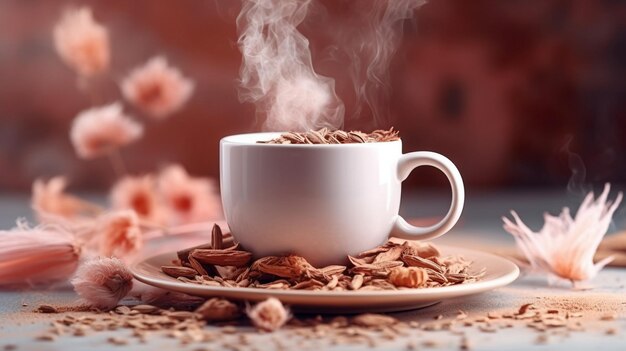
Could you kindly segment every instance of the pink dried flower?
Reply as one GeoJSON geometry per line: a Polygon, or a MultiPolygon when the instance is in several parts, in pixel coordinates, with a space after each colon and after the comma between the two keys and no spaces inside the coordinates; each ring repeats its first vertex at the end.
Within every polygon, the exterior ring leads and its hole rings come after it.
{"type": "Polygon", "coordinates": [[[112,189],[110,197],[113,209],[133,209],[141,219],[152,224],[160,224],[163,220],[163,213],[156,191],[156,182],[153,176],[149,175],[139,177],[125,176],[117,182],[112,189]]]}
{"type": "Polygon", "coordinates": [[[0,231],[0,285],[16,285],[45,283],[62,280],[69,278],[77,268],[81,250],[72,234],[60,227],[52,225],[44,225],[33,228],[29,228],[24,222],[18,221],[16,228],[8,231],[0,231]]]}
{"type": "Polygon", "coordinates": [[[56,50],[65,63],[74,69],[80,74],[84,76],[91,76],[102,72],[108,69],[110,58],[110,52],[109,37],[107,29],[103,26],[94,21],[91,9],[84,7],[66,11],[59,22],[54,26],[54,42],[56,50]]]}
{"type": "Polygon", "coordinates": [[[279,300],[275,298],[268,298],[268,299],[258,304],[251,308],[248,308],[246,312],[251,321],[257,328],[268,331],[274,331],[282,327],[291,317],[289,310],[283,306],[279,300]]]}
{"type": "Polygon", "coordinates": [[[97,226],[94,230],[94,243],[97,247],[99,254],[106,257],[113,256],[123,259],[129,259],[141,249],[143,242],[142,231],[140,227],[139,220],[135,212],[131,210],[122,210],[103,215],[100,219],[97,226]]]}
{"type": "Polygon", "coordinates": [[[58,176],[46,181],[39,179],[33,183],[32,192],[31,205],[37,215],[39,220],[42,221],[47,217],[51,215],[59,216],[65,218],[73,218],[84,215],[90,215],[98,213],[102,210],[99,206],[70,195],[65,192],[67,182],[65,178],[58,176]]]}
{"type": "Polygon", "coordinates": [[[121,260],[114,258],[97,258],[86,262],[81,265],[71,282],[77,294],[84,300],[92,306],[103,309],[110,309],[115,307],[121,299],[125,297],[131,289],[133,284],[133,277],[131,273],[121,260]]]}
{"type": "Polygon", "coordinates": [[[545,224],[539,232],[533,232],[522,222],[516,212],[512,211],[515,223],[504,217],[504,229],[513,235],[518,246],[530,263],[532,269],[547,274],[551,277],[556,277],[569,280],[573,282],[588,280],[592,278],[607,264],[614,258],[609,257],[594,264],[593,257],[601,241],[608,229],[612,216],[622,199],[622,193],[620,192],[614,202],[607,201],[610,185],[606,184],[604,190],[598,199],[594,199],[593,192],[587,195],[574,218],[570,216],[569,208],[564,208],[559,217],[544,214],[545,224]]]}
{"type": "Polygon", "coordinates": [[[180,71],[175,67],[169,66],[165,58],[159,56],[151,59],[144,65],[133,70],[121,83],[121,89],[123,94],[126,99],[155,118],[161,119],[181,108],[184,103],[189,99],[194,89],[194,85],[192,81],[184,77],[180,71]]]}
{"type": "Polygon", "coordinates": [[[158,181],[158,185],[159,191],[163,198],[168,215],[169,224],[174,225],[204,221],[220,218],[222,216],[220,200],[212,180],[208,178],[197,178],[189,176],[183,167],[179,165],[170,165],[161,171],[158,181]]]}
{"type": "Polygon", "coordinates": [[[134,121],[123,113],[121,104],[117,102],[106,106],[92,108],[79,113],[72,125],[70,133],[70,139],[79,157],[89,159],[104,155],[119,147],[126,145],[140,138],[143,134],[143,127],[138,123],[134,121]]]}

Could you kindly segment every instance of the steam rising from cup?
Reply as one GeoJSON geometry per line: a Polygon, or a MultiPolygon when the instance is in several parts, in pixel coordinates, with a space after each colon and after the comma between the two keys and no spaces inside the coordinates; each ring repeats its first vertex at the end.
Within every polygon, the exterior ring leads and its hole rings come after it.
{"type": "Polygon", "coordinates": [[[240,100],[257,104],[257,113],[265,115],[264,130],[283,130],[302,131],[324,127],[337,128],[343,126],[344,108],[343,102],[335,95],[334,79],[318,75],[313,69],[308,39],[297,30],[297,26],[305,19],[311,0],[246,0],[237,19],[239,38],[238,44],[243,55],[243,61],[240,73],[241,87],[240,100]]]}
{"type": "MultiPolygon", "coordinates": [[[[332,129],[342,128],[344,124],[344,102],[336,95],[334,79],[317,74],[314,70],[308,40],[297,28],[304,20],[314,0],[244,0],[241,12],[236,20],[239,36],[238,44],[243,57],[240,73],[240,101],[255,103],[257,114],[264,118],[263,129],[271,131],[303,131],[325,127],[332,129]]],[[[333,36],[337,38],[342,58],[348,62],[341,62],[342,66],[347,68],[355,90],[356,104],[352,116],[358,119],[364,102],[370,109],[377,125],[386,120],[388,115],[384,110],[390,90],[388,69],[392,58],[401,40],[402,30],[401,22],[411,17],[414,10],[426,2],[422,0],[374,0],[354,2],[355,12],[351,17],[357,20],[356,26],[350,20],[347,27],[332,27],[333,36]]]]}
{"type": "Polygon", "coordinates": [[[351,118],[360,118],[363,107],[369,108],[374,121],[374,125],[379,126],[387,122],[389,117],[388,100],[391,90],[389,70],[391,62],[402,40],[403,34],[403,23],[407,20],[412,18],[415,10],[425,4],[426,0],[375,0],[371,1],[353,1],[354,12],[351,16],[354,22],[349,24],[340,34],[340,40],[337,55],[345,56],[350,64],[348,68],[353,87],[356,100],[355,110],[351,113],[351,118]]]}

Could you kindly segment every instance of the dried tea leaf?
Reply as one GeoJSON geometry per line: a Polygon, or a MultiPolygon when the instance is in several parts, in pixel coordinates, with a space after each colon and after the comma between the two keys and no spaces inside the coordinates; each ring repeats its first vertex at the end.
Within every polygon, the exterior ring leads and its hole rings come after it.
{"type": "Polygon", "coordinates": [[[43,304],[38,306],[37,312],[44,313],[58,313],[58,309],[56,307],[49,305],[43,304]]]}
{"type": "Polygon", "coordinates": [[[235,304],[225,299],[219,298],[211,298],[205,302],[199,307],[196,309],[195,313],[199,315],[203,319],[210,322],[221,321],[228,321],[236,319],[241,315],[241,311],[239,307],[235,304]]]}
{"type": "Polygon", "coordinates": [[[252,266],[252,270],[256,270],[268,274],[284,278],[298,278],[304,276],[310,271],[314,270],[316,269],[312,266],[302,257],[294,255],[281,257],[279,256],[270,256],[262,258],[254,262],[252,266]]]}
{"type": "Polygon", "coordinates": [[[339,279],[339,275],[333,275],[331,279],[326,286],[327,288],[332,290],[333,289],[338,285],[339,279]]]}
{"type": "Polygon", "coordinates": [[[525,314],[532,305],[532,303],[528,303],[523,305],[519,308],[519,309],[517,313],[518,315],[522,315],[525,314]]]}
{"type": "Polygon", "coordinates": [[[160,311],[160,308],[152,305],[144,304],[139,304],[141,305],[136,305],[131,308],[131,310],[136,311],[137,311],[142,314],[152,314],[160,311]]]}
{"type": "Polygon", "coordinates": [[[213,249],[223,249],[223,234],[221,228],[216,224],[215,223],[212,229],[212,239],[211,243],[213,249]]]}
{"type": "Polygon", "coordinates": [[[415,256],[418,256],[422,258],[428,258],[441,256],[439,250],[433,245],[429,243],[425,243],[418,241],[412,241],[408,240],[403,243],[404,250],[404,254],[415,256]]]}
{"type": "Polygon", "coordinates": [[[350,284],[350,289],[353,290],[358,290],[363,285],[364,279],[364,275],[362,274],[356,274],[352,279],[352,280],[350,284]]]}
{"type": "Polygon", "coordinates": [[[387,315],[379,314],[368,313],[364,314],[358,315],[352,318],[352,323],[359,326],[366,327],[376,327],[389,326],[394,325],[398,323],[397,319],[387,315]]]}
{"type": "MultiPolygon", "coordinates": [[[[193,269],[197,271],[199,275],[207,276],[209,275],[207,271],[202,264],[190,254],[188,258],[189,265],[190,264],[193,268],[193,269]]],[[[179,279],[181,278],[180,276],[179,279]]]]}
{"type": "Polygon", "coordinates": [[[442,274],[445,270],[438,264],[428,259],[413,255],[405,254],[401,258],[402,261],[407,264],[407,266],[427,268],[442,274]]]}
{"type": "Polygon", "coordinates": [[[172,277],[177,278],[179,277],[194,278],[198,273],[195,269],[187,267],[179,266],[162,266],[161,268],[162,272],[172,277]]]}
{"type": "Polygon", "coordinates": [[[425,269],[428,273],[429,279],[441,284],[443,284],[448,283],[448,279],[442,274],[438,272],[432,270],[428,268],[425,268],[425,269]]]}
{"type": "Polygon", "coordinates": [[[392,128],[388,130],[377,130],[369,134],[357,131],[352,131],[348,132],[340,130],[330,131],[326,128],[318,130],[312,130],[305,132],[287,132],[274,139],[266,141],[258,141],[258,143],[275,144],[316,144],[339,143],[359,143],[386,142],[399,140],[399,133],[392,128]]]}
{"type": "Polygon", "coordinates": [[[212,248],[212,244],[204,244],[178,251],[177,252],[177,256],[179,260],[183,263],[189,263],[188,258],[190,254],[193,250],[200,249],[208,249],[212,248]]]}
{"type": "Polygon", "coordinates": [[[292,286],[291,289],[299,290],[300,289],[314,289],[321,288],[325,286],[325,284],[315,279],[309,279],[300,282],[292,286]]]}
{"type": "Polygon", "coordinates": [[[324,275],[332,276],[331,275],[341,274],[345,271],[347,267],[346,266],[336,265],[332,265],[319,269],[324,275]]]}
{"type": "Polygon", "coordinates": [[[391,261],[397,261],[401,256],[404,250],[405,249],[401,246],[395,246],[384,252],[379,253],[373,261],[372,263],[376,264],[375,263],[391,261]]]}
{"type": "MultiPolygon", "coordinates": [[[[369,250],[364,251],[360,253],[355,257],[360,258],[362,258],[370,256],[375,256],[383,252],[385,252],[389,250],[394,247],[401,245],[399,244],[394,242],[390,240],[391,241],[388,241],[384,244],[369,250]]],[[[372,262],[367,262],[370,263],[372,262]]]]}
{"type": "Polygon", "coordinates": [[[238,267],[246,265],[252,259],[252,253],[244,251],[221,249],[194,249],[189,256],[194,258],[201,263],[214,265],[227,266],[234,266],[238,267]]]}

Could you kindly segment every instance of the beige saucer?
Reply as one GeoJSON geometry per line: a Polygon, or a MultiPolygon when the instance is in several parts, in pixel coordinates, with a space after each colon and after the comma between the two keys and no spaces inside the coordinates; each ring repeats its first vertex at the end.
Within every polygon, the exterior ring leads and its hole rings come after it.
{"type": "Polygon", "coordinates": [[[338,292],[299,290],[273,290],[253,288],[232,288],[207,286],[181,282],[162,273],[160,269],[161,265],[168,265],[177,256],[174,252],[157,255],[140,261],[132,265],[131,269],[135,278],[142,282],[169,290],[187,293],[193,295],[208,297],[220,296],[231,299],[253,301],[258,301],[271,297],[275,297],[300,311],[340,313],[349,312],[387,312],[409,310],[429,306],[446,299],[456,298],[487,291],[507,285],[516,279],[519,274],[519,269],[515,264],[501,257],[483,252],[447,246],[438,246],[443,255],[460,255],[473,261],[473,267],[478,270],[484,267],[486,271],[484,278],[477,282],[443,287],[422,289],[410,289],[394,291],[342,291],[338,292]]]}

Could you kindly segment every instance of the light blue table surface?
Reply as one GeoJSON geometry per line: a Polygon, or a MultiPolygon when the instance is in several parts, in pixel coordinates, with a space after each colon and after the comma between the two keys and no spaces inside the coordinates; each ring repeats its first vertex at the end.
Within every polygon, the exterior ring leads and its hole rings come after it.
{"type": "MultiPolygon", "coordinates": [[[[586,313],[594,316],[584,332],[556,333],[549,335],[547,344],[537,344],[538,332],[523,326],[501,329],[496,333],[484,333],[473,327],[464,328],[472,350],[591,350],[626,350],[626,269],[611,268],[603,270],[593,282],[593,290],[577,291],[564,286],[548,287],[542,278],[529,276],[521,278],[509,286],[478,295],[443,302],[430,308],[394,314],[399,319],[424,323],[432,322],[434,317],[441,314],[445,318],[454,318],[458,310],[463,310],[471,316],[478,316],[494,310],[515,310],[523,304],[541,300],[545,303],[579,302],[584,306],[593,306],[586,313]],[[617,313],[617,320],[598,322],[603,309],[610,309],[617,313]],[[614,335],[607,335],[606,331],[613,328],[618,332],[614,335]]],[[[35,336],[40,334],[56,316],[33,313],[33,309],[39,304],[69,305],[75,303],[77,297],[69,287],[45,291],[0,291],[0,351],[6,345],[16,345],[18,350],[110,350],[114,349],[141,350],[200,350],[200,346],[213,350],[223,349],[223,344],[181,346],[177,340],[153,334],[144,345],[134,341],[125,346],[113,346],[105,341],[111,336],[131,335],[129,329],[98,333],[84,337],[63,336],[54,342],[35,341],[35,336]]],[[[513,208],[537,230],[542,222],[542,213],[546,210],[556,213],[565,205],[577,207],[580,197],[566,196],[561,192],[469,193],[462,220],[452,232],[435,241],[450,245],[461,243],[472,246],[488,245],[512,245],[512,238],[501,229],[501,217],[513,208]]],[[[416,344],[418,349],[459,350],[460,337],[444,331],[432,332],[416,331],[410,335],[391,341],[381,342],[378,349],[405,350],[410,343],[416,344]],[[423,341],[437,340],[436,345],[423,345],[423,341]]],[[[449,205],[449,198],[439,194],[426,192],[408,194],[403,200],[401,213],[408,217],[425,217],[441,215],[449,205]]],[[[31,218],[27,196],[5,194],[0,197],[0,228],[9,229],[17,216],[31,218]]],[[[303,344],[296,344],[287,337],[284,343],[288,349],[314,349],[357,350],[369,347],[363,345],[349,346],[324,344],[324,340],[303,344]]],[[[249,332],[258,350],[278,348],[274,340],[287,332],[282,331],[272,334],[256,334],[249,328],[241,328],[249,332]]],[[[616,215],[611,231],[626,227],[626,212],[622,208],[616,215]]],[[[103,198],[95,195],[96,201],[103,198]]]]}

